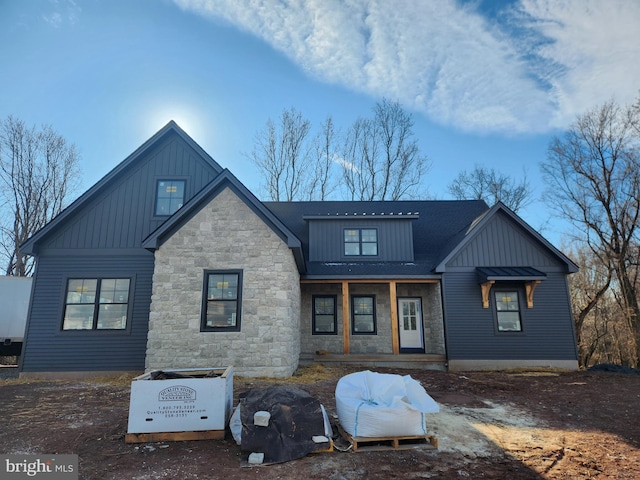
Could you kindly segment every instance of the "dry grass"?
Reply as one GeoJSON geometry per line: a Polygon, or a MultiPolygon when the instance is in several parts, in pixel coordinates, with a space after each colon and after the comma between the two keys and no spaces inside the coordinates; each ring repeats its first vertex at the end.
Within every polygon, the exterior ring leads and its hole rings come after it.
{"type": "Polygon", "coordinates": [[[124,373],[126,374],[117,375],[93,377],[85,381],[93,383],[104,384],[114,386],[130,386],[133,379],[136,375],[128,373],[124,373]]]}
{"type": "Polygon", "coordinates": [[[540,377],[545,376],[557,376],[561,375],[557,372],[547,371],[525,371],[527,372],[509,373],[509,375],[516,376],[529,376],[533,377],[536,376],[540,377]]]}
{"type": "Polygon", "coordinates": [[[255,383],[306,384],[310,384],[338,378],[351,372],[348,368],[335,366],[329,367],[319,364],[301,365],[292,376],[287,378],[259,377],[252,377],[234,376],[234,379],[240,382],[255,383]]]}
{"type": "MultiPolygon", "coordinates": [[[[327,366],[320,364],[302,365],[291,377],[285,378],[261,377],[245,377],[234,374],[234,379],[240,382],[257,383],[311,384],[339,378],[349,373],[352,373],[356,367],[351,368],[342,366],[327,366]]],[[[55,379],[32,377],[27,377],[12,379],[0,379],[0,385],[29,384],[43,382],[53,382],[62,384],[67,383],[88,383],[106,385],[121,387],[128,387],[137,375],[130,373],[119,375],[96,376],[83,379],[55,379]]]]}
{"type": "Polygon", "coordinates": [[[0,379],[0,386],[5,385],[10,385],[33,384],[46,382],[51,383],[61,384],[61,385],[74,383],[87,383],[103,385],[120,386],[129,386],[134,376],[133,374],[124,374],[122,375],[100,376],[81,379],[66,379],[44,378],[30,376],[10,379],[0,379]]]}
{"type": "Polygon", "coordinates": [[[18,378],[4,379],[0,379],[0,386],[7,385],[11,385],[32,384],[39,383],[47,381],[58,382],[62,383],[62,380],[46,380],[41,378],[31,377],[24,378],[18,378]]]}

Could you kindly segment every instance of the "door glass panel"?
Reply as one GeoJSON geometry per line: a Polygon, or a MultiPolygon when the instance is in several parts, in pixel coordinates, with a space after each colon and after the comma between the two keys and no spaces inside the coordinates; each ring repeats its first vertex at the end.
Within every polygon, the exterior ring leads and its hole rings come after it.
{"type": "Polygon", "coordinates": [[[422,328],[422,321],[420,309],[420,299],[399,299],[400,330],[399,332],[400,348],[424,351],[423,335],[422,328]]]}

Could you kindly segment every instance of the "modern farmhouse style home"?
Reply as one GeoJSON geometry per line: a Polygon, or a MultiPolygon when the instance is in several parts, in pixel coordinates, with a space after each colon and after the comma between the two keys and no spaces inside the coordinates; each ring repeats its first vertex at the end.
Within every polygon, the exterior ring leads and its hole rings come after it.
{"type": "Polygon", "coordinates": [[[24,253],[34,256],[37,263],[21,366],[21,376],[77,376],[158,369],[232,366],[239,375],[284,377],[292,375],[301,362],[351,362],[366,365],[461,370],[546,366],[576,370],[578,363],[567,279],[578,267],[502,203],[489,208],[483,201],[263,202],[205,152],[172,121],[21,246],[24,253]]]}

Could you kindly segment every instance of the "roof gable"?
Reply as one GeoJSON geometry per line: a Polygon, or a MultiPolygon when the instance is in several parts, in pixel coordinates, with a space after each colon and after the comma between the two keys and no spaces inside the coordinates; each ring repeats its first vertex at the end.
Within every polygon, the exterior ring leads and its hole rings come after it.
{"type": "Polygon", "coordinates": [[[499,202],[488,211],[470,224],[469,228],[453,246],[451,250],[440,262],[436,268],[436,272],[443,272],[454,263],[475,242],[481,242],[473,251],[480,249],[485,253],[489,252],[485,258],[490,258],[491,252],[491,245],[497,245],[488,238],[483,238],[484,235],[493,236],[489,233],[489,229],[502,230],[512,230],[506,239],[501,239],[500,248],[495,250],[495,261],[501,254],[505,254],[499,258],[499,263],[513,267],[526,263],[547,262],[561,263],[569,274],[578,271],[578,267],[567,257],[513,212],[500,202],[499,202]],[[547,260],[540,260],[544,256],[547,260]]]}
{"type": "MultiPolygon", "coordinates": [[[[163,174],[181,174],[186,165],[198,165],[198,169],[192,173],[197,179],[191,187],[193,194],[200,189],[196,182],[205,182],[222,171],[222,167],[212,158],[172,120],[78,198],[40,230],[30,237],[21,247],[22,253],[36,255],[40,245],[64,234],[65,229],[69,230],[68,236],[76,238],[82,236],[81,244],[73,245],[79,248],[104,248],[109,246],[124,247],[140,246],[140,242],[148,233],[150,228],[155,228],[161,219],[149,221],[152,211],[139,213],[146,221],[136,218],[132,219],[132,225],[115,225],[113,219],[115,206],[103,205],[109,201],[108,195],[118,195],[117,209],[133,215],[141,200],[134,199],[133,193],[146,188],[147,195],[151,187],[147,185],[141,186],[140,182],[146,183],[155,182],[153,170],[148,171],[143,168],[155,155],[160,155],[159,161],[173,163],[162,167],[163,174]],[[94,237],[101,238],[120,236],[125,245],[93,245],[90,236],[95,232],[94,237]],[[110,232],[97,232],[106,229],[110,232]],[[131,234],[132,228],[137,233],[131,234]]],[[[65,244],[64,238],[53,242],[65,244]]],[[[120,222],[127,221],[120,218],[120,222]]]]}
{"type": "Polygon", "coordinates": [[[305,265],[302,253],[301,242],[291,230],[247,189],[228,169],[224,169],[221,173],[144,240],[142,246],[150,250],[156,250],[183,225],[220,193],[224,188],[229,188],[268,226],[291,248],[300,271],[304,273],[305,265]]]}

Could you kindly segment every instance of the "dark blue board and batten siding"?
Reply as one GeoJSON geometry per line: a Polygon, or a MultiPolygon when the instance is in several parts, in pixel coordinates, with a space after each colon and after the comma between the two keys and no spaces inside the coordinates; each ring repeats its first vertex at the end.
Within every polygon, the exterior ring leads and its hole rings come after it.
{"type": "Polygon", "coordinates": [[[28,327],[28,339],[24,347],[21,367],[23,372],[70,371],[140,371],[144,370],[154,262],[153,254],[141,246],[143,240],[167,218],[154,216],[157,181],[161,179],[182,179],[186,181],[185,202],[199,191],[221,171],[220,167],[204,160],[187,142],[174,132],[169,131],[150,148],[98,190],[92,198],[88,198],[66,219],[39,241],[37,265],[28,327]],[[128,328],[123,331],[62,331],[62,322],[66,284],[68,278],[132,278],[128,328]]]}
{"type": "Polygon", "coordinates": [[[447,264],[447,271],[451,268],[461,268],[474,269],[478,266],[500,266],[507,267],[528,266],[540,269],[546,273],[548,269],[562,269],[566,274],[566,269],[553,254],[538,242],[534,241],[530,235],[514,222],[504,215],[500,214],[495,216],[483,229],[474,236],[472,241],[453,258],[447,264]]]}
{"type": "Polygon", "coordinates": [[[23,353],[22,372],[69,371],[144,371],[154,257],[149,251],[141,255],[82,255],[78,256],[46,255],[40,258],[34,288],[34,297],[38,300],[32,304],[29,321],[29,336],[23,353]],[[96,277],[132,278],[130,305],[127,329],[122,331],[62,331],[62,321],[67,278],[91,278],[96,277]]]}
{"type": "MultiPolygon", "coordinates": [[[[448,262],[442,280],[444,296],[447,346],[447,352],[449,360],[576,360],[575,336],[566,275],[566,266],[546,248],[509,219],[501,215],[497,216],[448,262]],[[535,289],[533,308],[527,308],[525,297],[521,299],[522,332],[498,332],[493,301],[493,291],[497,284],[491,289],[489,309],[483,308],[481,289],[476,269],[480,266],[500,266],[504,267],[529,266],[546,273],[547,277],[535,289]]],[[[522,282],[514,282],[502,286],[519,286],[524,290],[522,282]]]]}
{"type": "Polygon", "coordinates": [[[411,220],[394,219],[376,220],[353,217],[349,219],[321,220],[309,220],[309,260],[313,262],[333,262],[338,260],[347,261],[355,257],[344,256],[344,229],[356,228],[377,229],[378,255],[369,257],[357,257],[357,261],[392,262],[410,262],[414,260],[413,237],[411,220]]]}
{"type": "Polygon", "coordinates": [[[167,218],[155,217],[154,212],[157,181],[161,179],[184,179],[186,183],[185,199],[191,198],[217,175],[213,168],[202,160],[183,140],[171,136],[151,151],[148,156],[135,164],[134,168],[123,173],[118,181],[113,182],[79,212],[75,215],[72,221],[60,227],[46,247],[67,249],[140,248],[141,242],[167,218]]]}

